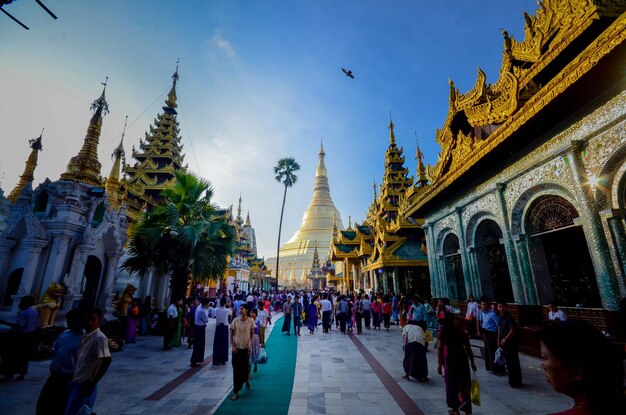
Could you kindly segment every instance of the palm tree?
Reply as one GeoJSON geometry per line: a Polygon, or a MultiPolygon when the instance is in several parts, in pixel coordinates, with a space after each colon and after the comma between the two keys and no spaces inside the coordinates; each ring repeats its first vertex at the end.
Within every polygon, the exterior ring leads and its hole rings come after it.
{"type": "Polygon", "coordinates": [[[151,269],[162,275],[168,274],[172,299],[184,298],[187,290],[190,277],[201,280],[215,279],[222,276],[227,270],[229,258],[234,251],[235,235],[234,227],[226,222],[225,218],[216,216],[217,206],[211,202],[213,190],[209,182],[191,173],[175,172],[175,185],[163,191],[161,203],[145,213],[131,229],[128,249],[129,257],[124,263],[122,267],[132,273],[136,273],[142,276],[151,269]]]}
{"type": "Polygon", "coordinates": [[[280,159],[274,168],[275,180],[284,185],[284,192],[281,211],[279,226],[277,250],[276,267],[276,290],[278,290],[279,260],[280,242],[284,209],[285,205],[287,189],[295,184],[297,180],[297,176],[293,173],[300,169],[300,166],[293,157],[280,159]]]}

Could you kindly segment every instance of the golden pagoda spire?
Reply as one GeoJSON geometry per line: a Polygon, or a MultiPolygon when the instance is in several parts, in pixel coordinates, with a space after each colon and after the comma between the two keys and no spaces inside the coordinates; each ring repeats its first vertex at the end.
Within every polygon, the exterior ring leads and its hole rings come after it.
{"type": "Polygon", "coordinates": [[[391,112],[390,113],[390,121],[388,127],[390,131],[390,145],[394,145],[396,144],[395,142],[394,125],[392,121],[391,112]]]}
{"type": "Polygon", "coordinates": [[[350,216],[349,214],[349,220],[348,229],[351,230],[352,228],[351,214],[350,216]]]}
{"type": "Polygon", "coordinates": [[[336,213],[333,213],[333,222],[332,231],[333,239],[336,239],[338,236],[338,231],[337,222],[336,213]]]}
{"type": "Polygon", "coordinates": [[[316,171],[316,177],[321,176],[327,176],[327,170],[325,166],[324,160],[325,154],[323,143],[320,144],[320,149],[318,153],[319,157],[318,165],[316,171]]]}
{"type": "Polygon", "coordinates": [[[250,227],[251,225],[250,216],[248,211],[247,213],[245,225],[246,227],[250,227]]]}
{"type": "Polygon", "coordinates": [[[20,194],[26,185],[34,180],[34,172],[37,165],[38,157],[38,152],[42,150],[42,138],[43,130],[39,137],[29,140],[29,145],[32,150],[25,164],[25,168],[23,173],[20,177],[19,181],[15,187],[7,197],[13,204],[17,200],[20,194]]]}
{"type": "Polygon", "coordinates": [[[111,157],[113,158],[114,162],[106,182],[105,186],[107,198],[112,209],[117,210],[120,206],[120,168],[124,158],[125,154],[123,147],[123,142],[125,135],[125,128],[126,130],[128,116],[126,116],[121,139],[119,144],[114,151],[111,157]]]}
{"type": "Polygon", "coordinates": [[[374,178],[373,183],[374,200],[375,202],[378,196],[377,193],[377,187],[375,179],[374,178]]]}
{"type": "Polygon", "coordinates": [[[417,133],[415,133],[416,137],[416,155],[415,155],[417,162],[417,173],[418,175],[416,183],[419,186],[425,186],[428,182],[426,174],[426,170],[425,166],[423,162],[423,158],[424,156],[420,149],[417,137],[417,133]]]}
{"type": "Polygon", "coordinates": [[[172,76],[173,83],[171,88],[168,94],[168,99],[167,97],[166,103],[169,107],[176,108],[177,106],[177,101],[176,86],[178,79],[179,81],[178,67],[180,59],[177,59],[177,63],[175,72],[172,76]]]}
{"type": "Polygon", "coordinates": [[[241,215],[241,205],[242,203],[241,192],[239,197],[238,204],[238,205],[236,221],[238,223],[242,223],[243,221],[241,215]]]}
{"type": "Polygon", "coordinates": [[[109,113],[108,104],[105,98],[105,94],[108,78],[108,76],[103,84],[104,86],[101,96],[92,103],[91,108],[94,113],[90,121],[84,141],[83,145],[77,156],[71,158],[67,166],[66,172],[61,175],[61,180],[74,181],[82,182],[94,186],[102,186],[100,178],[101,164],[98,159],[97,147],[98,147],[101,130],[103,116],[109,113]]]}

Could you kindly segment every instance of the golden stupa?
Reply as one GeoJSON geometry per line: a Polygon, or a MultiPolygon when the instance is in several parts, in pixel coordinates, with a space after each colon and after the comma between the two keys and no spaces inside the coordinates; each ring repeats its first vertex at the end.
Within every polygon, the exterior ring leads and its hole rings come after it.
{"type": "Polygon", "coordinates": [[[340,214],[333,202],[330,193],[327,171],[324,161],[325,153],[322,144],[319,151],[319,159],[316,173],[313,196],[311,201],[303,216],[300,227],[286,244],[280,248],[279,285],[287,287],[309,287],[308,279],[314,259],[314,254],[316,247],[322,258],[328,253],[333,235],[333,229],[343,230],[340,214]]]}

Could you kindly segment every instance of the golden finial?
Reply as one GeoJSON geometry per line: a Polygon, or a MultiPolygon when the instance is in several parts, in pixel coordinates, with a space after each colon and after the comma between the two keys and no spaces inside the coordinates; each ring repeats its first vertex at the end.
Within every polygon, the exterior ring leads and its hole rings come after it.
{"type": "Polygon", "coordinates": [[[178,57],[176,63],[176,68],[175,72],[172,76],[173,81],[174,85],[176,84],[179,79],[178,70],[180,60],[178,57]]]}
{"type": "Polygon", "coordinates": [[[175,72],[172,76],[173,83],[171,88],[168,94],[167,100],[165,101],[168,106],[172,108],[176,108],[177,106],[177,102],[176,85],[179,79],[178,68],[179,64],[179,60],[178,58],[176,63],[177,63],[175,72]]]}
{"type": "Polygon", "coordinates": [[[390,121],[388,127],[390,131],[390,145],[395,145],[395,144],[394,125],[392,120],[391,111],[389,113],[390,117],[390,121]]]}
{"type": "Polygon", "coordinates": [[[100,83],[103,85],[103,90],[100,97],[94,101],[91,105],[90,110],[94,111],[94,115],[99,113],[102,117],[103,116],[109,113],[108,104],[105,97],[106,89],[108,82],[108,76],[106,76],[105,81],[100,83]]]}
{"type": "Polygon", "coordinates": [[[112,157],[114,161],[110,172],[105,184],[105,190],[109,204],[112,209],[116,210],[120,207],[120,203],[123,199],[123,196],[120,191],[120,184],[119,182],[121,166],[125,161],[125,153],[123,147],[123,140],[125,136],[125,128],[126,130],[128,116],[126,116],[121,139],[119,144],[112,153],[112,157]]]}
{"type": "Polygon", "coordinates": [[[241,191],[240,194],[238,202],[237,217],[237,221],[240,222],[242,221],[241,214],[241,206],[242,202],[241,191]]]}
{"type": "Polygon", "coordinates": [[[374,179],[373,181],[373,185],[374,197],[374,201],[376,200],[378,196],[377,193],[377,185],[374,179]]]}
{"type": "Polygon", "coordinates": [[[423,162],[423,158],[424,156],[419,147],[417,134],[415,131],[416,143],[416,160],[418,161],[417,166],[417,170],[418,176],[416,184],[419,186],[423,186],[427,184],[428,180],[426,174],[426,170],[425,166],[423,162]]]}
{"type": "Polygon", "coordinates": [[[349,215],[349,224],[348,229],[352,229],[352,226],[351,215],[349,215]]]}
{"type": "Polygon", "coordinates": [[[505,53],[510,54],[511,52],[512,47],[512,43],[508,33],[505,29],[501,29],[504,39],[504,49],[505,53]]]}
{"type": "Polygon", "coordinates": [[[31,149],[31,152],[25,164],[26,164],[23,174],[21,175],[18,183],[8,196],[7,199],[14,203],[18,198],[20,194],[26,185],[34,180],[34,172],[37,165],[38,157],[38,152],[42,150],[42,135],[44,130],[43,129],[39,137],[29,140],[29,145],[31,149]]]}
{"type": "Polygon", "coordinates": [[[123,141],[125,137],[125,130],[127,126],[128,115],[125,116],[125,121],[121,138],[120,142],[118,146],[113,152],[111,158],[114,159],[119,158],[124,159],[125,155],[125,153],[123,147],[123,141]]]}

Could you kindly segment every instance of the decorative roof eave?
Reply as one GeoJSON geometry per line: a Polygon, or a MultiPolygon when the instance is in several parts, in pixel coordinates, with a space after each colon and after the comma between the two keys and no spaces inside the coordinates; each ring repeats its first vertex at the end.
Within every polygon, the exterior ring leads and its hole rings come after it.
{"type": "MultiPolygon", "coordinates": [[[[423,193],[412,202],[406,212],[406,216],[411,216],[433,199],[447,187],[464,174],[481,159],[499,145],[505,141],[546,106],[553,101],[577,81],[616,47],[626,40],[626,12],[617,18],[612,24],[533,96],[516,112],[500,125],[497,130],[471,152],[465,159],[463,163],[458,163],[455,169],[447,172],[430,186],[430,191],[423,193]]],[[[561,45],[546,54],[557,54],[568,45],[561,45]]]]}
{"type": "Polygon", "coordinates": [[[403,267],[407,267],[428,266],[428,260],[405,260],[399,259],[394,257],[390,259],[386,258],[380,258],[374,262],[362,267],[361,270],[363,272],[374,271],[378,269],[389,267],[394,267],[398,266],[403,267]]]}

